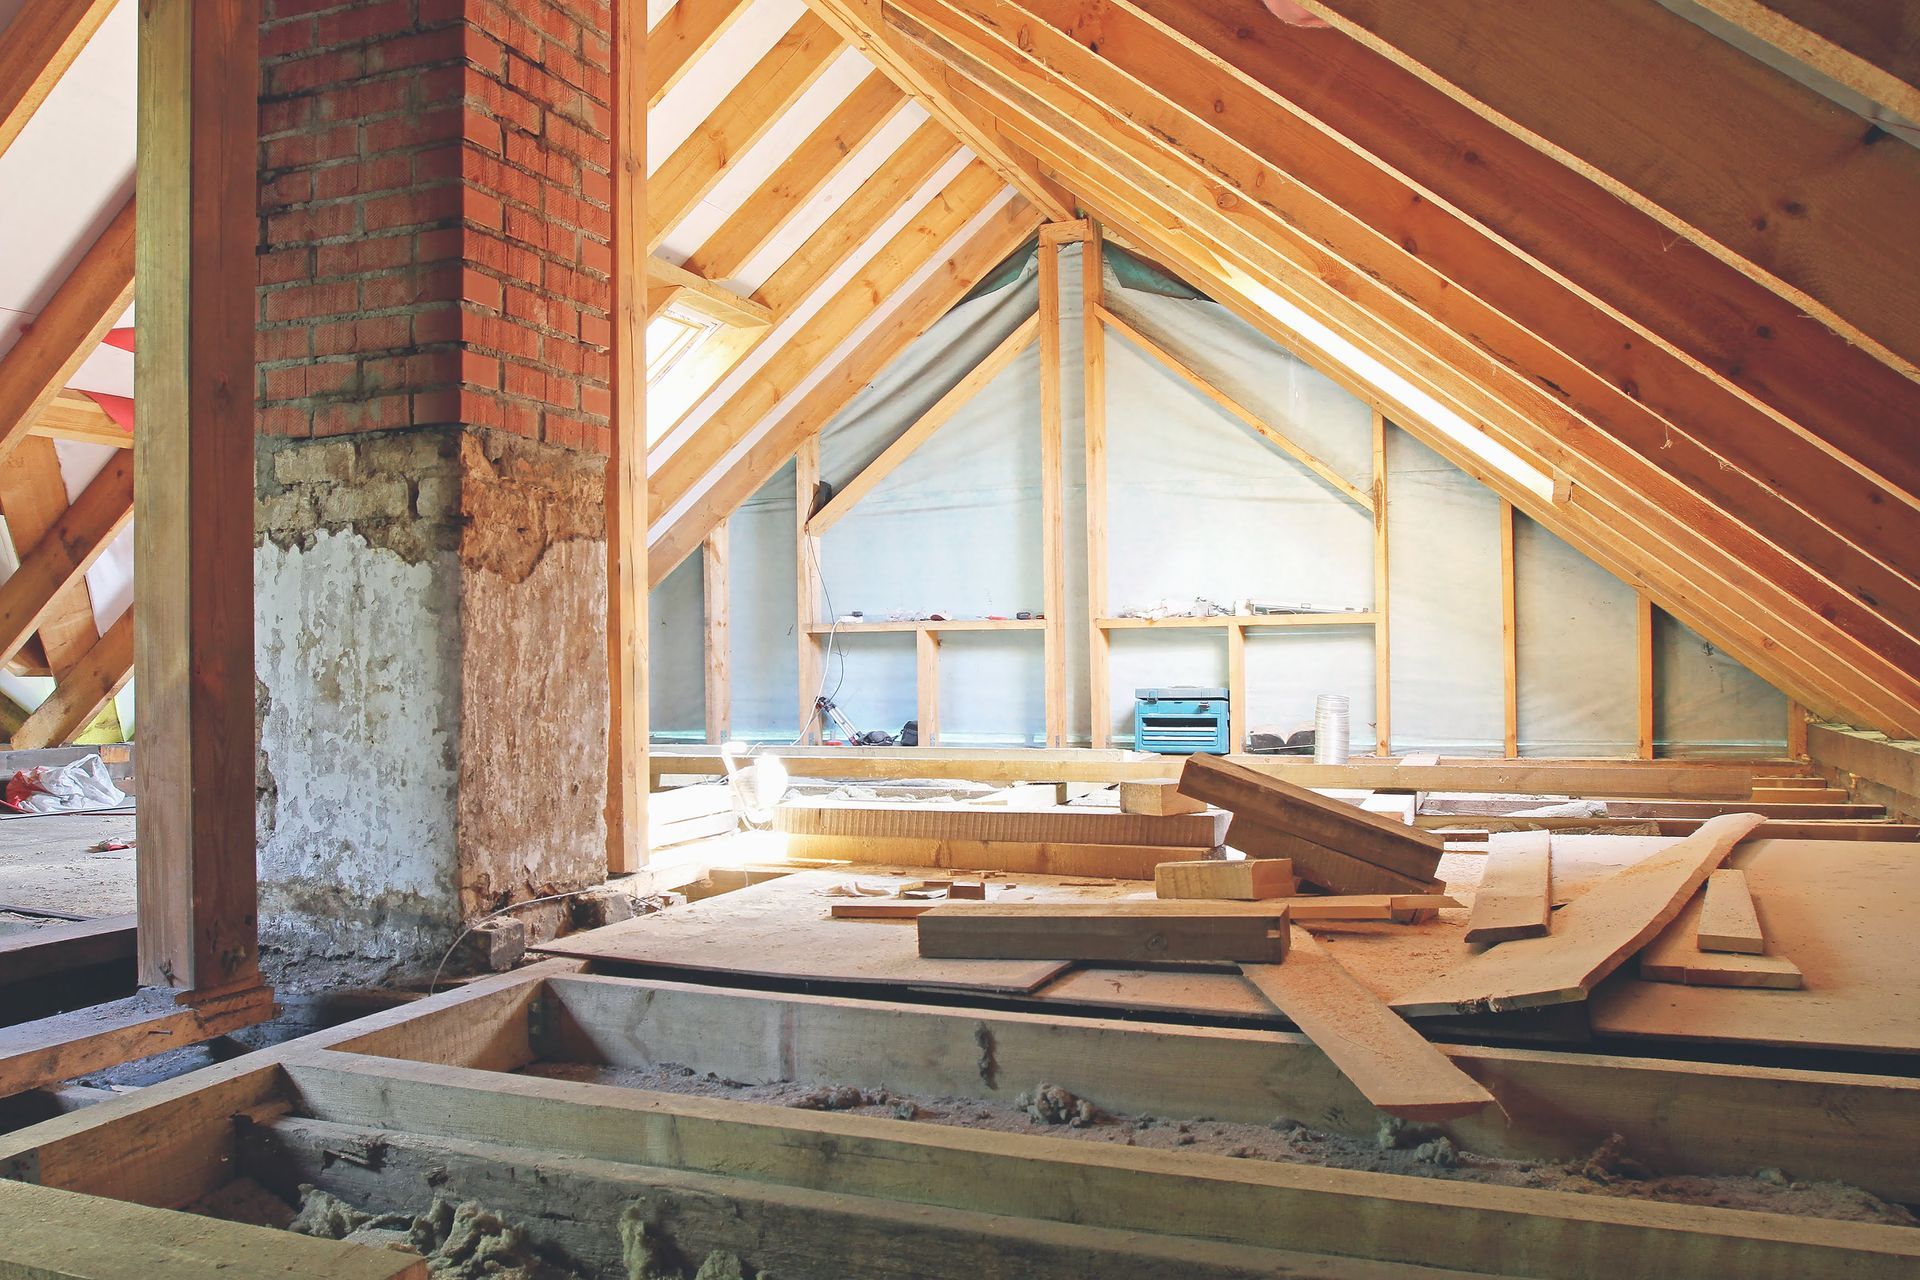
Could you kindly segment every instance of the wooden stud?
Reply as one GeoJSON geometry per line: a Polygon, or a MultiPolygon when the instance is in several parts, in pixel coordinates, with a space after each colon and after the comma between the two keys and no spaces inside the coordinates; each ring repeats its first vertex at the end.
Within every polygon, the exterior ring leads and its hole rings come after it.
{"type": "Polygon", "coordinates": [[[612,406],[607,491],[609,715],[607,822],[607,862],[610,874],[634,873],[647,862],[648,741],[649,737],[647,583],[645,573],[648,539],[645,312],[649,252],[645,245],[648,220],[646,128],[648,38],[645,7],[640,0],[613,0],[613,110],[611,349],[609,362],[612,406]]]}
{"type": "Polygon", "coordinates": [[[807,531],[816,536],[824,533],[892,472],[1034,342],[1038,332],[1038,318],[1029,318],[990,352],[863,469],[837,491],[829,502],[808,522],[807,531]]]}
{"type": "Polygon", "coordinates": [[[730,280],[746,267],[811,200],[906,104],[906,96],[878,71],[871,72],[820,125],[816,127],[718,229],[714,230],[684,264],[688,270],[711,280],[730,280]]]}
{"type": "Polygon", "coordinates": [[[1809,751],[1809,717],[1805,707],[1790,698],[1787,705],[1786,739],[1786,756],[1798,760],[1808,759],[1809,751]]]}
{"type": "Polygon", "coordinates": [[[1246,628],[1230,620],[1225,628],[1229,711],[1229,734],[1228,751],[1233,752],[1245,751],[1248,739],[1249,711],[1247,704],[1246,648],[1246,628]]]}
{"type": "MultiPolygon", "coordinates": [[[[860,342],[802,396],[780,406],[776,418],[743,455],[721,471],[651,545],[649,556],[649,581],[655,586],[698,546],[708,530],[764,484],[791,458],[800,440],[822,429],[906,348],[1012,252],[1032,231],[1037,217],[1029,205],[1017,198],[1009,201],[963,239],[949,246],[943,269],[920,283],[887,313],[887,320],[860,342]]],[[[707,463],[696,469],[704,475],[707,463]]]]}
{"type": "Polygon", "coordinates": [[[668,233],[713,189],[736,159],[748,151],[827,69],[845,45],[823,20],[806,11],[745,76],[680,147],[649,177],[647,254],[657,251],[668,233]]]}
{"type": "Polygon", "coordinates": [[[107,225],[28,328],[0,358],[0,459],[16,446],[125,311],[133,298],[136,243],[135,201],[130,199],[107,225]]]}
{"type": "Polygon", "coordinates": [[[1376,406],[1371,412],[1373,531],[1373,612],[1377,620],[1374,629],[1376,697],[1376,754],[1383,757],[1392,756],[1391,715],[1389,600],[1388,507],[1385,417],[1376,406]]]}
{"type": "Polygon", "coordinates": [[[816,700],[826,693],[824,682],[826,656],[824,641],[815,631],[821,623],[821,591],[820,538],[807,529],[814,511],[815,496],[820,482],[819,443],[817,434],[802,441],[794,453],[796,502],[796,637],[798,649],[797,714],[801,741],[821,742],[831,734],[831,725],[821,720],[816,700]]]}
{"type": "Polygon", "coordinates": [[[1038,318],[1041,359],[1041,436],[1040,465],[1044,639],[1045,742],[1048,747],[1064,747],[1067,733],[1065,542],[1064,450],[1061,375],[1061,305],[1059,285],[1058,243],[1042,239],[1039,248],[1039,303],[1038,318]]]}
{"type": "Polygon", "coordinates": [[[940,730],[940,666],[939,659],[940,641],[938,631],[923,628],[915,632],[918,741],[920,746],[937,746],[940,730]]]}
{"type": "MultiPolygon", "coordinates": [[[[139,977],[147,985],[177,988],[194,999],[259,985],[255,824],[256,728],[253,607],[254,378],[257,215],[258,13],[247,0],[147,0],[139,14],[138,128],[141,145],[137,271],[141,338],[135,354],[135,384],[144,424],[135,441],[136,575],[140,621],[134,640],[142,771],[138,817],[139,977]]],[[[110,630],[133,631],[131,612],[110,630]]],[[[112,301],[95,316],[118,315],[112,301]]]]}
{"type": "Polygon", "coordinates": [[[1108,613],[1109,585],[1107,444],[1107,398],[1104,266],[1104,236],[1098,223],[1090,221],[1081,252],[1083,367],[1083,448],[1085,475],[1086,556],[1088,627],[1088,669],[1090,744],[1095,750],[1109,746],[1112,720],[1109,634],[1097,624],[1108,613]]]}
{"type": "Polygon", "coordinates": [[[1513,503],[1503,500],[1501,504],[1499,533],[1502,600],[1502,637],[1504,752],[1508,759],[1518,758],[1517,588],[1515,566],[1515,519],[1513,503]]]}
{"type": "Polygon", "coordinates": [[[706,739],[711,745],[725,743],[730,736],[731,712],[730,685],[730,607],[728,557],[728,521],[723,521],[707,536],[702,557],[705,633],[705,717],[706,739]]]}
{"type": "Polygon", "coordinates": [[[16,10],[0,37],[0,156],[4,154],[114,7],[113,0],[29,0],[16,10]]]}
{"type": "Polygon", "coordinates": [[[1637,654],[1638,692],[1637,696],[1638,754],[1641,759],[1652,760],[1656,754],[1656,724],[1655,631],[1652,600],[1644,591],[1637,596],[1637,654]]]}
{"type": "Polygon", "coordinates": [[[1370,512],[1374,509],[1374,496],[1353,484],[1327,463],[1290,439],[1285,433],[1214,385],[1177,356],[1110,311],[1102,310],[1101,317],[1105,324],[1168,370],[1176,374],[1202,395],[1299,463],[1356,505],[1370,512]]]}

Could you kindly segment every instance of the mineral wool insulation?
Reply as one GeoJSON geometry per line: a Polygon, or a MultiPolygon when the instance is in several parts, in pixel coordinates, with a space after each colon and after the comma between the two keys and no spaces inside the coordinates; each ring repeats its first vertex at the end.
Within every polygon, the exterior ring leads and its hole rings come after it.
{"type": "MultiPolygon", "coordinates": [[[[1203,597],[1228,605],[1243,596],[1362,611],[1374,607],[1371,515],[1112,330],[1107,341],[1109,606],[1114,612],[1203,597]]],[[[1039,350],[1031,345],[823,536],[820,570],[835,615],[922,611],[965,617],[1041,610],[1039,350]]],[[[1500,497],[1391,423],[1387,435],[1392,746],[1397,750],[1498,754],[1504,747],[1500,497]]],[[[1518,731],[1523,755],[1632,755],[1637,737],[1637,604],[1635,592],[1533,521],[1515,516],[1518,731]]],[[[1371,416],[1368,406],[1219,306],[1113,247],[1107,248],[1108,307],[1364,491],[1371,487],[1371,416]]],[[[789,464],[734,514],[729,527],[732,711],[735,736],[777,742],[797,733],[794,474],[789,464]]],[[[1037,309],[1037,268],[1031,248],[925,334],[828,426],[821,439],[822,477],[841,487],[1037,309]]],[[[1655,612],[1656,737],[1665,753],[1784,750],[1785,698],[1682,624],[1655,612]]],[[[1250,727],[1284,734],[1310,726],[1317,693],[1349,697],[1354,752],[1375,747],[1374,630],[1360,625],[1249,632],[1246,659],[1250,727]]],[[[1039,744],[1044,736],[1042,649],[1039,632],[951,633],[941,643],[941,738],[946,745],[1039,744]]],[[[1061,251],[1070,719],[1076,741],[1087,741],[1085,512],[1079,247],[1061,251]]],[[[651,593],[653,731],[668,740],[702,739],[702,575],[696,554],[651,593]]],[[[1136,687],[1227,683],[1224,633],[1210,630],[1114,631],[1109,705],[1098,709],[1116,745],[1130,744],[1136,687]]],[[[895,731],[915,715],[915,649],[910,633],[837,636],[825,688],[859,728],[895,731]]]]}

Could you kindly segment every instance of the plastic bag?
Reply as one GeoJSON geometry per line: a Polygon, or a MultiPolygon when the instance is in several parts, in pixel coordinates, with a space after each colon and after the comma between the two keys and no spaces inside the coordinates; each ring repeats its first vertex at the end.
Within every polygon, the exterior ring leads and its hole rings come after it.
{"type": "Polygon", "coordinates": [[[5,803],[9,808],[22,813],[56,813],[118,807],[128,804],[128,797],[115,786],[103,761],[95,754],[62,766],[42,766],[16,772],[6,786],[5,803]]]}

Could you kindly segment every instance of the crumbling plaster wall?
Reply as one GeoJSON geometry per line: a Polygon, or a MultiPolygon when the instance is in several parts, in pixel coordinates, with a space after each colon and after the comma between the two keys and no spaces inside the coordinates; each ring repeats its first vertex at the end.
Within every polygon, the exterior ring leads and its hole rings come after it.
{"type": "Polygon", "coordinates": [[[258,789],[263,953],[294,982],[376,981],[431,970],[466,921],[509,901],[598,883],[604,870],[604,746],[607,734],[603,459],[488,431],[446,427],[318,440],[261,438],[257,452],[256,616],[260,715],[258,789]]]}

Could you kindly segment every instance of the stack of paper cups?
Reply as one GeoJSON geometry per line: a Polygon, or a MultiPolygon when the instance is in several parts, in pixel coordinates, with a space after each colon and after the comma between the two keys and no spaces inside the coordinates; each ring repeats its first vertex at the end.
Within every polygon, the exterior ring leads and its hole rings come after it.
{"type": "Polygon", "coordinates": [[[1317,698],[1315,721],[1315,762],[1321,764],[1345,764],[1349,757],[1349,700],[1345,695],[1323,694],[1317,698]]]}

